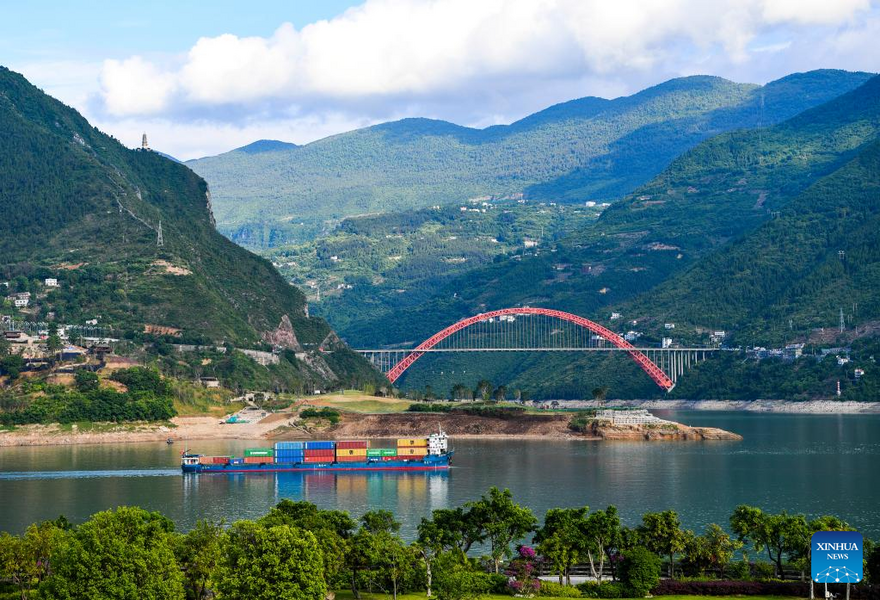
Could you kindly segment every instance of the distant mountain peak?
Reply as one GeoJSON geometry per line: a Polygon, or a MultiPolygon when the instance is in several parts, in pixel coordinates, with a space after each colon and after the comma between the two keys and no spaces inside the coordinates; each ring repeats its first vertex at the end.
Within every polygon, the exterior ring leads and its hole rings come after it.
{"type": "Polygon", "coordinates": [[[297,148],[297,144],[275,140],[264,139],[262,140],[258,140],[247,145],[235,149],[234,152],[242,152],[248,154],[256,154],[286,150],[297,148]]]}

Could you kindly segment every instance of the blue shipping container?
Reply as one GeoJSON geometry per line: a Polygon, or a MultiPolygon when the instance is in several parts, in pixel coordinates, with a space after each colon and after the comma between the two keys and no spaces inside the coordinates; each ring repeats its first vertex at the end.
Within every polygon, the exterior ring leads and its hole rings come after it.
{"type": "Polygon", "coordinates": [[[276,451],[281,450],[301,450],[305,448],[305,442],[277,442],[274,447],[276,451]]]}
{"type": "Polygon", "coordinates": [[[313,442],[306,442],[306,449],[312,450],[323,449],[335,449],[335,442],[331,441],[315,441],[313,442]]]}

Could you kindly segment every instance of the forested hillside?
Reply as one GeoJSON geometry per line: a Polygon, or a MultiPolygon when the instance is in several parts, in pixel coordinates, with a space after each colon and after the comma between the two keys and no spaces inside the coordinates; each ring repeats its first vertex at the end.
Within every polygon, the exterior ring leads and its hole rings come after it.
{"type": "Polygon", "coordinates": [[[156,331],[186,339],[251,347],[277,340],[276,327],[289,321],[284,344],[292,349],[315,348],[322,343],[339,351],[295,366],[302,376],[328,382],[371,370],[341,344],[332,341],[336,338],[325,320],[308,317],[304,295],[282,279],[269,262],[234,245],[215,231],[207,184],[189,169],[152,152],[130,150],[90,125],[80,114],[41,92],[16,73],[0,67],[0,251],[0,280],[9,282],[9,292],[32,292],[30,303],[12,314],[17,320],[80,324],[93,319],[118,334],[156,331]],[[58,287],[43,287],[43,278],[58,279],[58,287]]]}
{"type": "Polygon", "coordinates": [[[578,201],[609,199],[625,195],[654,176],[684,151],[711,136],[734,129],[774,124],[863,84],[869,74],[826,70],[794,75],[760,86],[740,84],[714,77],[697,76],[672,80],[634,95],[613,100],[585,98],[554,106],[510,125],[478,130],[427,119],[407,119],[346,133],[294,148],[279,148],[271,142],[258,142],[258,153],[248,148],[187,163],[211,183],[220,231],[246,246],[261,247],[311,239],[331,222],[350,215],[452,203],[486,195],[498,197],[520,194],[535,200],[578,201]]]}
{"type": "MultiPolygon", "coordinates": [[[[622,324],[635,320],[646,341],[659,341],[666,322],[676,322],[674,340],[707,343],[709,331],[727,330],[736,342],[750,345],[811,339],[814,328],[836,328],[840,306],[845,308],[848,327],[860,325],[863,330],[878,319],[878,282],[877,163],[877,140],[880,133],[880,78],[874,78],[851,92],[772,127],[723,134],[706,141],[673,162],[663,173],[602,213],[599,219],[561,241],[532,249],[524,256],[510,256],[458,276],[442,286],[431,300],[407,311],[407,317],[346,322],[341,333],[352,343],[417,343],[446,325],[483,310],[528,304],[568,310],[608,324],[611,311],[623,313],[622,324]]],[[[536,361],[521,357],[493,357],[481,363],[481,375],[570,397],[610,380],[623,395],[652,394],[635,368],[625,360],[549,358],[536,361]]],[[[440,373],[472,378],[467,361],[452,357],[432,357],[408,376],[407,385],[424,386],[440,373]]],[[[333,322],[332,302],[324,313],[333,322]]]]}

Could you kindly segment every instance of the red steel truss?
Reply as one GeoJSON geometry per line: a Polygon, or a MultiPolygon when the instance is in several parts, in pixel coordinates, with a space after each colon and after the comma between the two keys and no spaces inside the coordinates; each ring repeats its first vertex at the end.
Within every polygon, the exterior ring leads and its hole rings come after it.
{"type": "Polygon", "coordinates": [[[582,317],[562,311],[550,309],[525,307],[501,309],[480,314],[460,321],[433,335],[418,346],[387,373],[388,380],[393,383],[419,358],[427,351],[449,336],[476,323],[505,315],[543,315],[553,317],[576,324],[604,338],[622,350],[626,350],[633,359],[651,378],[656,384],[667,392],[673,389],[674,383],[655,363],[616,333],[596,323],[582,317]]]}

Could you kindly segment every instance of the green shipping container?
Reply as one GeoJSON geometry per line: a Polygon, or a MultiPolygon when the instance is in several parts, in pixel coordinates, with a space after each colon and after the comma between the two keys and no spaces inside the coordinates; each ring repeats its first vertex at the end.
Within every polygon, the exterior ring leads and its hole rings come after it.
{"type": "Polygon", "coordinates": [[[382,449],[367,449],[367,456],[370,457],[381,457],[382,455],[382,449]]]}
{"type": "Polygon", "coordinates": [[[254,448],[250,449],[245,449],[244,454],[245,457],[272,457],[274,454],[273,449],[269,448],[254,448]]]}
{"type": "Polygon", "coordinates": [[[383,457],[388,456],[396,456],[399,454],[398,453],[397,449],[382,449],[381,452],[383,457]]]}

